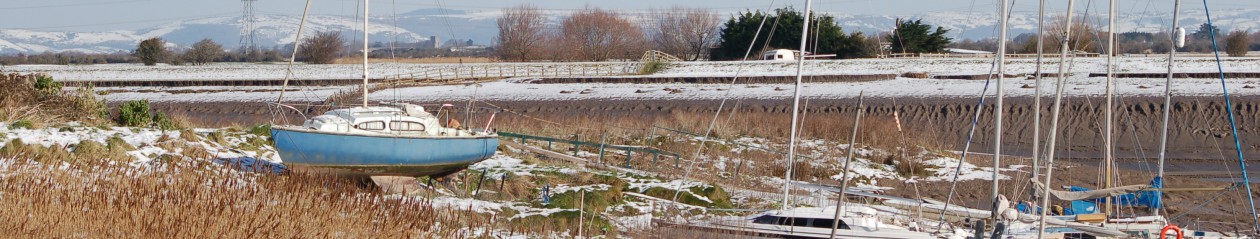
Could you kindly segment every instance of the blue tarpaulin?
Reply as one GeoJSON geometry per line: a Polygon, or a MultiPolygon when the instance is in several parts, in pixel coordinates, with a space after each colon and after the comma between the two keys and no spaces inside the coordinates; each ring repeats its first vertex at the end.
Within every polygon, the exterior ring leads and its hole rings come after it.
{"type": "MultiPolygon", "coordinates": [[[[1113,197],[1113,205],[1128,206],[1144,206],[1153,209],[1162,208],[1161,191],[1155,190],[1150,191],[1142,191],[1113,197]]],[[[1072,205],[1075,210],[1078,202],[1088,202],[1092,204],[1102,203],[1106,202],[1106,198],[1097,198],[1099,199],[1073,201],[1072,205]]],[[[1151,182],[1152,188],[1156,189],[1163,188],[1162,182],[1162,178],[1156,176],[1151,182]]],[[[1069,190],[1072,191],[1088,191],[1092,189],[1081,187],[1071,186],[1069,190]]]]}

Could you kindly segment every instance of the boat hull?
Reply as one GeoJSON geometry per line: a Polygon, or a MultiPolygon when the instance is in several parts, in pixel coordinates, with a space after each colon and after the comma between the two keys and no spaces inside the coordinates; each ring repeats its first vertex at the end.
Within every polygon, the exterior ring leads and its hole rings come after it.
{"type": "Polygon", "coordinates": [[[413,137],[389,135],[342,134],[276,126],[271,130],[278,153],[285,165],[296,170],[306,170],[348,175],[371,176],[430,176],[448,174],[461,170],[472,164],[486,159],[494,155],[498,146],[498,137],[493,135],[457,137],[413,137]]]}

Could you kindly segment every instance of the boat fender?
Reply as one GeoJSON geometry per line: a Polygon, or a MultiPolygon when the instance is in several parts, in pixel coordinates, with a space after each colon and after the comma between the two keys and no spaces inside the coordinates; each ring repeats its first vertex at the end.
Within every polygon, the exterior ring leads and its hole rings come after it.
{"type": "Polygon", "coordinates": [[[1183,239],[1184,234],[1183,232],[1178,226],[1170,224],[1162,229],[1160,233],[1160,238],[1166,238],[1168,231],[1173,230],[1177,235],[1176,239],[1183,239]]]}

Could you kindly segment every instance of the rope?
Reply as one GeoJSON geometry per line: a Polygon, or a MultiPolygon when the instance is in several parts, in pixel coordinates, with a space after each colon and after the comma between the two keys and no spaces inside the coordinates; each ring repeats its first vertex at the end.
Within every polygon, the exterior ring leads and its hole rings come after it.
{"type": "MultiPolygon", "coordinates": [[[[749,47],[741,61],[741,67],[737,69],[735,76],[732,77],[731,82],[727,87],[726,93],[720,103],[718,108],[704,134],[701,142],[686,169],[683,178],[689,178],[695,165],[703,151],[707,141],[708,137],[712,132],[723,109],[737,81],[742,74],[744,69],[743,65],[748,59],[756,45],[756,41],[764,27],[768,14],[762,18],[757,31],[754,33],[754,39],[749,43],[749,47]]],[[[680,194],[682,184],[679,184],[675,189],[675,194],[670,200],[676,202],[680,194]]],[[[767,12],[773,7],[776,1],[772,0],[770,4],[767,8],[767,12]]],[[[769,42],[767,37],[767,44],[769,42]]]]}
{"type": "Polygon", "coordinates": [[[1212,202],[1218,199],[1224,195],[1228,192],[1235,191],[1240,184],[1239,183],[1235,183],[1224,190],[1218,192],[1210,198],[1195,206],[1187,210],[1180,213],[1169,218],[1168,221],[1173,221],[1187,215],[1191,212],[1195,211],[1212,202]]]}
{"type": "MultiPolygon", "coordinates": [[[[1219,52],[1219,47],[1215,38],[1216,32],[1211,32],[1210,37],[1212,42],[1213,50],[1218,69],[1225,106],[1229,121],[1241,171],[1244,185],[1246,187],[1246,191],[1253,222],[1253,230],[1260,233],[1260,218],[1257,218],[1257,211],[1255,207],[1255,201],[1247,170],[1246,164],[1236,123],[1233,110],[1233,104],[1231,103],[1219,52]]],[[[1207,20],[1208,29],[1214,29],[1211,19],[1210,10],[1208,6],[1207,0],[1203,0],[1204,9],[1207,20]]]]}
{"type": "Polygon", "coordinates": [[[996,60],[991,65],[988,79],[986,78],[984,87],[980,94],[979,100],[976,104],[975,113],[969,132],[966,138],[964,148],[960,157],[959,162],[955,167],[954,174],[944,209],[940,213],[938,228],[943,227],[945,214],[948,210],[954,196],[959,176],[961,173],[961,168],[965,161],[970,149],[982,110],[985,97],[989,88],[993,69],[996,64],[996,60]]]}
{"type": "Polygon", "coordinates": [[[293,73],[292,69],[295,61],[296,61],[296,56],[300,48],[302,32],[303,32],[307,17],[308,17],[312,0],[307,0],[303,15],[299,24],[298,30],[295,36],[294,48],[287,66],[285,78],[284,78],[281,90],[277,99],[277,103],[283,103],[282,100],[290,79],[293,73]]]}

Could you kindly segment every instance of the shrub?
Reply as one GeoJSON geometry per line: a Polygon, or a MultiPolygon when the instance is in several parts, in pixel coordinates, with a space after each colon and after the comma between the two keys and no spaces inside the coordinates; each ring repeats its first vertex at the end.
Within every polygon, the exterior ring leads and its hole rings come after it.
{"type": "Polygon", "coordinates": [[[158,112],[153,115],[152,123],[159,129],[164,130],[177,130],[182,128],[182,125],[180,125],[175,122],[169,117],[165,113],[158,112]]]}
{"type": "Polygon", "coordinates": [[[29,129],[33,129],[34,125],[32,121],[26,120],[19,120],[8,126],[9,130],[20,129],[24,129],[22,128],[29,129]]]}
{"type": "Polygon", "coordinates": [[[53,94],[61,92],[64,84],[60,82],[55,82],[52,77],[48,76],[37,76],[36,79],[35,86],[36,90],[44,93],[53,94]]]}
{"type": "Polygon", "coordinates": [[[657,61],[651,61],[644,64],[639,73],[644,75],[657,73],[659,71],[665,68],[665,62],[657,61]]]}
{"type": "Polygon", "coordinates": [[[270,137],[271,135],[271,125],[267,124],[260,124],[262,125],[257,125],[249,129],[249,133],[265,137],[270,137]]]}
{"type": "Polygon", "coordinates": [[[120,106],[120,113],[118,123],[123,126],[134,127],[146,127],[151,125],[153,117],[151,116],[150,111],[149,102],[146,100],[129,101],[120,106]]]}

